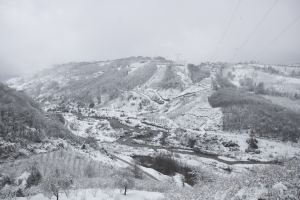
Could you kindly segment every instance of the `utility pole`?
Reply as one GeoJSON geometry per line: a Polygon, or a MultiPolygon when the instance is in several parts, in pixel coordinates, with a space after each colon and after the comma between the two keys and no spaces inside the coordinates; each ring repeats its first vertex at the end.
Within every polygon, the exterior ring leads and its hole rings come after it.
{"type": "Polygon", "coordinates": [[[175,54],[176,58],[177,57],[176,62],[177,64],[181,61],[180,60],[179,58],[181,54],[175,54]]]}

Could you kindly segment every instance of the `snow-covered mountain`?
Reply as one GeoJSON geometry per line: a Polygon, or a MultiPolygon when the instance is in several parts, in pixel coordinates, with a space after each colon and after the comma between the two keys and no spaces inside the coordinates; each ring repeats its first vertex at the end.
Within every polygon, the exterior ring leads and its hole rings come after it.
{"type": "MultiPolygon", "coordinates": [[[[166,60],[160,57],[160,60],[146,57],[132,57],[110,61],[85,63],[70,63],[56,66],[39,72],[30,76],[11,79],[7,82],[8,86],[25,91],[37,101],[41,102],[47,109],[75,112],[82,108],[92,108],[96,109],[105,108],[112,108],[138,114],[143,113],[159,112],[161,116],[168,116],[174,119],[182,113],[192,113],[189,117],[191,120],[198,121],[196,115],[205,115],[206,111],[209,106],[206,99],[210,92],[211,83],[210,72],[211,69],[207,66],[202,67],[191,65],[177,65],[172,61],[166,60]]],[[[202,118],[198,124],[204,124],[208,121],[207,126],[213,125],[209,116],[206,118],[202,118]]],[[[183,127],[188,127],[186,126],[181,118],[180,122],[183,127]]],[[[211,112],[218,113],[217,109],[211,112]]],[[[221,118],[219,117],[213,116],[213,118],[221,118]]],[[[190,128],[197,128],[197,124],[196,126],[190,128]]]]}
{"type": "Polygon", "coordinates": [[[101,106],[106,103],[119,97],[125,91],[131,91],[148,88],[157,90],[161,94],[163,98],[174,97],[187,88],[192,84],[188,70],[183,66],[174,66],[170,67],[173,61],[161,60],[155,60],[150,58],[136,57],[121,59],[111,61],[86,63],[71,63],[55,66],[42,71],[30,76],[12,79],[7,82],[8,85],[19,90],[24,90],[36,99],[42,102],[52,102],[57,100],[72,99],[85,106],[91,103],[101,106]]]}
{"type": "MultiPolygon", "coordinates": [[[[285,197],[284,191],[293,199],[297,198],[294,192],[299,177],[292,174],[300,172],[297,161],[299,157],[300,119],[299,96],[300,80],[298,75],[300,68],[285,66],[267,66],[250,63],[237,64],[219,63],[202,63],[198,65],[177,63],[160,57],[155,58],[145,57],[132,57],[109,61],[70,63],[54,66],[29,76],[10,79],[6,82],[8,86],[25,92],[12,91],[25,95],[24,92],[41,105],[43,116],[51,113],[64,123],[62,129],[69,131],[78,143],[66,139],[63,135],[58,139],[52,137],[49,149],[36,145],[31,148],[39,150],[31,154],[34,160],[38,160],[37,167],[49,179],[56,174],[51,171],[51,166],[45,166],[43,161],[48,160],[59,163],[52,166],[64,175],[64,180],[69,180],[65,173],[70,172],[75,180],[78,188],[88,189],[93,196],[88,195],[90,199],[96,198],[95,188],[102,188],[97,196],[113,198],[108,190],[115,187],[126,179],[125,185],[134,189],[156,192],[152,194],[146,192],[136,191],[137,199],[152,197],[170,199],[185,199],[200,195],[205,199],[263,199],[270,194],[285,197]],[[281,166],[271,164],[284,162],[281,166]],[[137,185],[131,185],[133,178],[137,185]],[[98,182],[106,182],[99,186],[98,182]],[[75,167],[70,167],[70,161],[75,167]],[[261,178],[268,176],[268,180],[261,178]]],[[[21,173],[14,178],[25,184],[15,184],[20,188],[29,183],[28,177],[37,169],[16,167],[21,173]]],[[[3,186],[1,194],[10,190],[3,186]]],[[[69,193],[65,192],[64,198],[69,198],[69,193]]],[[[7,180],[7,176],[2,176],[1,181],[7,180]]],[[[45,137],[51,134],[45,131],[45,137]]],[[[20,166],[26,165],[20,160],[20,166]]],[[[6,137],[5,144],[10,144],[6,137]]],[[[35,104],[32,99],[29,104],[35,104]]],[[[36,198],[45,198],[37,195],[36,198]]],[[[82,190],[81,195],[86,195],[82,190]]],[[[7,174],[11,171],[5,170],[7,174]]]]}

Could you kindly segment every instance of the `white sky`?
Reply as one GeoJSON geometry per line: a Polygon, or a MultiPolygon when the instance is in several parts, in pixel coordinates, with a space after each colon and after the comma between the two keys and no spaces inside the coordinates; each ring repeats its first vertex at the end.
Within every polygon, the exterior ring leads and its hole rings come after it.
{"type": "MultiPolygon", "coordinates": [[[[152,56],[159,55],[175,60],[175,53],[181,53],[181,59],[196,64],[207,61],[229,61],[255,28],[276,0],[242,0],[232,21],[217,51],[212,60],[212,56],[220,41],[239,1],[240,0],[147,0],[118,0],[95,1],[89,0],[0,0],[0,75],[7,74],[19,74],[30,73],[51,65],[74,61],[94,61],[121,58],[133,56],[152,56]]],[[[300,15],[300,0],[280,0],[268,16],[242,49],[237,54],[232,62],[250,61],[300,15]]],[[[281,63],[286,62],[300,62],[300,18],[293,25],[255,60],[281,63]]]]}

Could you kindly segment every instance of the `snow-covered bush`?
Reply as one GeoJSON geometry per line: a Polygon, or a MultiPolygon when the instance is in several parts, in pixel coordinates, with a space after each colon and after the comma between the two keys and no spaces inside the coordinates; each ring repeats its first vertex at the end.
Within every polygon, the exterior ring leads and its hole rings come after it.
{"type": "Polygon", "coordinates": [[[30,172],[30,174],[26,181],[27,183],[26,188],[30,188],[32,186],[37,186],[41,180],[42,176],[40,172],[36,166],[32,166],[30,172]]]}
{"type": "Polygon", "coordinates": [[[109,196],[111,198],[113,198],[114,194],[114,189],[112,188],[106,188],[102,191],[109,196]]]}
{"type": "Polygon", "coordinates": [[[89,165],[85,166],[84,171],[85,176],[89,178],[95,177],[95,172],[96,174],[95,169],[91,164],[87,164],[89,165]]]}
{"type": "Polygon", "coordinates": [[[91,189],[90,188],[89,193],[91,193],[95,198],[97,194],[99,190],[99,189],[100,188],[96,187],[91,189]]]}

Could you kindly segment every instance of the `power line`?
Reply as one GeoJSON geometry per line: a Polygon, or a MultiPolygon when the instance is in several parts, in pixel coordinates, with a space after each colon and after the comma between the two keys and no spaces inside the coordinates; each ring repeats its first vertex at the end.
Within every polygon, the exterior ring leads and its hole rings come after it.
{"type": "Polygon", "coordinates": [[[230,63],[237,54],[244,46],[256,31],[259,27],[269,14],[275,6],[279,0],[276,0],[274,3],[264,16],[260,21],[253,31],[251,33],[246,40],[242,45],[237,51],[234,55],[230,60],[230,63]]]}
{"type": "Polygon", "coordinates": [[[239,1],[230,20],[222,36],[220,41],[217,46],[210,60],[211,62],[213,58],[219,47],[222,42],[225,35],[234,17],[240,4],[242,0],[239,0],[239,1]]]}
{"type": "MultiPolygon", "coordinates": [[[[214,39],[214,41],[218,41],[220,37],[223,32],[222,29],[223,31],[224,27],[220,26],[220,28],[218,32],[218,33],[214,39]]],[[[229,10],[225,13],[232,13],[232,10],[233,12],[235,8],[234,6],[236,2],[234,1],[233,0],[231,5],[230,3],[230,9],[227,9],[229,10]]],[[[222,24],[225,24],[227,20],[229,20],[231,16],[229,14],[225,19],[225,16],[223,21],[222,19],[222,24]]]]}
{"type": "Polygon", "coordinates": [[[273,40],[261,51],[251,60],[254,60],[263,52],[274,42],[277,40],[275,39],[277,39],[289,28],[300,18],[300,15],[287,27],[273,40]]]}

